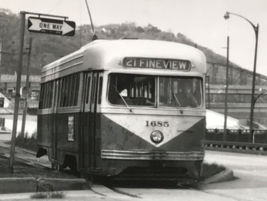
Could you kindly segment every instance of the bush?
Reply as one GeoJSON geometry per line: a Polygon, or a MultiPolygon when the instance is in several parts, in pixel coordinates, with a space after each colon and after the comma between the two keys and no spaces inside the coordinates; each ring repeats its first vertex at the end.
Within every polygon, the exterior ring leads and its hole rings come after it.
{"type": "MultiPolygon", "coordinates": [[[[16,146],[21,147],[19,148],[24,148],[32,151],[37,152],[38,148],[37,143],[37,141],[35,137],[35,134],[32,134],[31,137],[27,138],[29,137],[21,138],[21,137],[20,133],[16,138],[16,146]]],[[[27,135],[24,136],[29,136],[26,132],[27,135]]]]}
{"type": "Polygon", "coordinates": [[[65,197],[65,193],[63,192],[39,192],[31,196],[32,199],[39,199],[54,198],[63,198],[65,197]]]}
{"type": "Polygon", "coordinates": [[[205,163],[204,161],[202,169],[202,173],[201,177],[203,180],[215,175],[225,170],[226,168],[224,166],[216,164],[217,163],[211,163],[213,164],[205,163]]]}

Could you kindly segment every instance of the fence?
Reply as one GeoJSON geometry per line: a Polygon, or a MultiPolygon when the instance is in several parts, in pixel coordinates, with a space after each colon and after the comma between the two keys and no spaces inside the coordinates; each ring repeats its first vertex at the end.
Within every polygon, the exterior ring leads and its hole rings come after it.
{"type": "MultiPolygon", "coordinates": [[[[227,129],[226,137],[226,141],[229,142],[241,142],[250,143],[250,132],[249,130],[235,129],[230,129],[232,130],[227,129]]],[[[214,141],[223,141],[224,130],[222,129],[207,129],[206,132],[205,140],[214,141]]],[[[267,144],[267,130],[254,130],[253,133],[253,142],[251,143],[262,143],[267,144]]]]}
{"type": "Polygon", "coordinates": [[[203,142],[204,146],[210,148],[225,148],[233,150],[236,149],[240,149],[262,151],[266,152],[267,150],[267,130],[253,130],[253,134],[252,143],[250,140],[250,130],[236,129],[227,129],[225,140],[223,140],[224,130],[225,129],[207,129],[206,132],[205,139],[203,142]]]}

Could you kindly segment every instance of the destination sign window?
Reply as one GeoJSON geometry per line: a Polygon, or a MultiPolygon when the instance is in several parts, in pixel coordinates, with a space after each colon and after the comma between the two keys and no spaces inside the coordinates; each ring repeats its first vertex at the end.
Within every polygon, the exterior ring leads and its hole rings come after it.
{"type": "Polygon", "coordinates": [[[168,69],[184,71],[190,71],[191,67],[190,61],[186,60],[167,59],[151,58],[141,58],[127,57],[123,59],[123,66],[127,67],[140,68],[149,68],[164,69],[168,69]]]}

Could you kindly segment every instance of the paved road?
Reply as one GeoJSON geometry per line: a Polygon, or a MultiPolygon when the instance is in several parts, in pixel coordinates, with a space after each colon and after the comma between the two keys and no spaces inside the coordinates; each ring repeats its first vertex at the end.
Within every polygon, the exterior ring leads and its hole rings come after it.
{"type": "MultiPolygon", "coordinates": [[[[233,170],[237,179],[233,181],[207,185],[200,188],[202,189],[192,189],[170,188],[161,187],[159,188],[134,188],[125,186],[121,187],[116,187],[116,192],[102,185],[95,185],[91,191],[67,192],[65,200],[84,200],[88,199],[97,201],[103,199],[112,201],[115,200],[151,200],[155,201],[160,200],[174,200],[193,201],[197,200],[214,201],[257,201],[267,200],[267,156],[250,155],[246,154],[231,153],[210,151],[206,151],[206,154],[205,158],[206,162],[221,164],[233,170]]],[[[24,194],[24,200],[26,200],[31,194],[24,194]]],[[[11,136],[7,135],[3,138],[7,138],[11,136]]],[[[0,139],[4,137],[1,134],[0,139]]]]}
{"type": "MultiPolygon", "coordinates": [[[[235,175],[237,178],[232,181],[206,185],[201,187],[198,189],[165,188],[136,188],[118,187],[115,189],[121,193],[117,193],[105,187],[97,185],[93,187],[94,192],[96,192],[100,195],[104,195],[103,199],[108,200],[130,200],[163,201],[161,200],[175,201],[179,200],[188,201],[202,200],[209,201],[258,201],[267,200],[267,163],[266,156],[262,156],[243,154],[219,152],[211,151],[207,151],[205,159],[207,163],[215,163],[223,165],[233,170],[235,175]],[[126,195],[120,194],[125,193],[126,195]]],[[[92,200],[99,200],[99,197],[96,198],[92,200]]],[[[80,196],[79,200],[84,200],[80,196]]]]}
{"type": "Polygon", "coordinates": [[[223,165],[233,170],[235,175],[237,179],[233,181],[219,183],[202,186],[200,190],[192,189],[147,189],[141,188],[137,189],[119,188],[119,190],[133,194],[137,195],[145,200],[180,200],[187,201],[200,200],[211,201],[215,200],[217,201],[222,200],[226,201],[230,200],[241,201],[258,201],[267,200],[267,160],[266,156],[250,155],[246,154],[228,153],[223,152],[207,151],[205,159],[208,163],[215,163],[223,165]]]}
{"type": "Polygon", "coordinates": [[[246,154],[230,153],[220,152],[206,151],[206,162],[215,162],[224,165],[234,170],[235,177],[239,178],[234,181],[215,184],[209,185],[204,188],[206,192],[219,195],[224,195],[225,197],[234,198],[237,200],[253,201],[260,200],[267,200],[267,156],[252,155],[246,154]]]}

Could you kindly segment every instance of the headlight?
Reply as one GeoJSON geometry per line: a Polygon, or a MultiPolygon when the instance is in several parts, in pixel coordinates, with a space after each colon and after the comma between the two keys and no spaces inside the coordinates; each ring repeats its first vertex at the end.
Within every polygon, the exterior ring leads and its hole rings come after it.
{"type": "Polygon", "coordinates": [[[163,141],[164,137],[162,132],[157,130],[156,130],[152,132],[150,137],[152,142],[157,143],[157,144],[163,141]]]}

